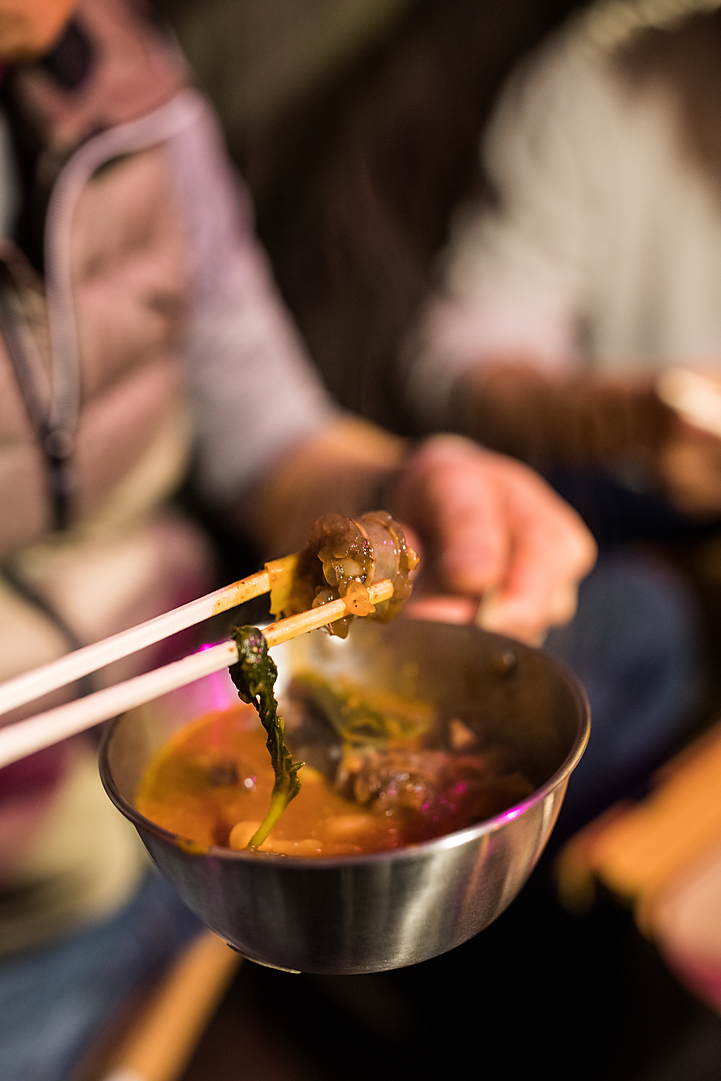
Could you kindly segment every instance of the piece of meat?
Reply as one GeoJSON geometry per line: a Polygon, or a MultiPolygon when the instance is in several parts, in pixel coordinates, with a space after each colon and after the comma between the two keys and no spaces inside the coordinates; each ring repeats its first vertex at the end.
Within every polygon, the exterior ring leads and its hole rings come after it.
{"type": "Polygon", "coordinates": [[[383,751],[374,750],[362,756],[359,768],[353,772],[353,758],[349,755],[351,768],[346,783],[358,804],[365,806],[377,803],[376,810],[388,813],[411,812],[436,821],[461,819],[470,822],[496,814],[531,794],[533,787],[526,777],[516,771],[505,774],[499,773],[491,755],[457,755],[444,751],[410,751],[390,749],[383,751]]]}
{"type": "MultiPolygon", "coordinates": [[[[290,564],[286,564],[287,573],[279,576],[271,592],[271,612],[276,617],[289,616],[335,599],[345,598],[356,614],[386,621],[395,617],[408,600],[412,589],[410,574],[418,565],[418,556],[407,546],[402,528],[386,511],[374,511],[353,519],[334,514],[325,515],[314,524],[306,546],[290,564]],[[389,600],[376,605],[374,610],[368,598],[367,588],[371,583],[389,578],[394,584],[393,596],[389,600]]],[[[329,633],[345,638],[354,615],[350,614],[328,626],[329,633]]]]}

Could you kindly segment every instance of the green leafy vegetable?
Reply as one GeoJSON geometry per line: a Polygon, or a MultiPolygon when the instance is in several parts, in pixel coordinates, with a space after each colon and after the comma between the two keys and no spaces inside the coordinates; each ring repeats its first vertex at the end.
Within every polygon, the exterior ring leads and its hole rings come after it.
{"type": "Polygon", "coordinates": [[[277,667],[268,652],[267,643],[261,631],[257,628],[246,626],[232,629],[230,633],[237,646],[239,661],[228,669],[241,700],[254,706],[267,733],[266,745],[270,754],[275,777],[269,812],[251,839],[248,847],[257,847],[261,845],[287,806],[300,790],[301,785],[297,774],[303,762],[294,763],[285,742],[285,722],[278,712],[278,704],[274,694],[274,687],[277,677],[277,667]]]}
{"type": "Polygon", "coordinates": [[[424,734],[433,720],[434,710],[428,703],[393,694],[370,691],[342,678],[330,681],[311,671],[295,674],[289,689],[291,698],[309,706],[329,724],[345,744],[352,746],[382,745],[392,741],[406,742],[424,734]]]}

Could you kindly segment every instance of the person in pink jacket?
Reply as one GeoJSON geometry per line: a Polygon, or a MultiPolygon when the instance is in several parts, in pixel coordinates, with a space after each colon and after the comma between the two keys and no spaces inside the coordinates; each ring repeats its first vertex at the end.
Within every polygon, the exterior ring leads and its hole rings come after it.
{"type": "MultiPolygon", "coordinates": [[[[574,613],[576,584],[593,563],[594,545],[579,519],[528,469],[456,437],[440,436],[414,447],[338,409],[325,392],[279,299],[254,236],[249,199],[228,165],[215,121],[203,97],[192,86],[183,59],[141,3],[124,0],[0,0],[0,399],[0,675],[4,679],[189,599],[210,586],[210,547],[201,529],[169,502],[188,474],[205,501],[264,559],[297,549],[310,522],[327,509],[349,514],[382,505],[408,523],[424,553],[429,610],[470,619],[486,591],[495,599],[485,608],[489,626],[533,640],[574,613]]],[[[0,1073],[5,1081],[62,1079],[126,992],[196,930],[195,922],[146,865],[134,840],[99,789],[90,741],[76,738],[0,772],[0,1073]]],[[[159,661],[157,654],[115,668],[108,680],[159,661]]]]}

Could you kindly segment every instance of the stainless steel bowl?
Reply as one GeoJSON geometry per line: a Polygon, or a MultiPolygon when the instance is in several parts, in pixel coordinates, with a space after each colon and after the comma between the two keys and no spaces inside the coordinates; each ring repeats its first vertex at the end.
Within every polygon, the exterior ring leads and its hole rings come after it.
{"type": "Polygon", "coordinates": [[[119,718],[108,731],[101,750],[101,777],[111,799],[136,827],[154,861],[200,919],[251,960],[288,970],[340,974],[380,971],[416,963],[449,950],[482,930],[505,909],[526,881],[554,826],[570,774],[582,755],[589,733],[589,707],[578,683],[563,667],[544,653],[472,627],[403,620],[384,626],[358,621],[344,643],[318,631],[272,651],[283,674],[310,666],[329,677],[342,673],[375,687],[437,700],[494,744],[508,745],[537,787],[532,796],[497,817],[417,846],[363,856],[311,860],[214,848],[196,855],[179,838],[143,817],[132,805],[138,781],[152,753],[189,719],[238,700],[226,672],[200,681],[119,718]]]}

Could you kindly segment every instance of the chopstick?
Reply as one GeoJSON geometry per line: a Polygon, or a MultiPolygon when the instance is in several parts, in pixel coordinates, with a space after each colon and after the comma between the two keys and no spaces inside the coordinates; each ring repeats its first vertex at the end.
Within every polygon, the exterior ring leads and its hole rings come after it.
{"type": "MultiPolygon", "coordinates": [[[[184,658],[63,705],[6,726],[0,730],[0,768],[11,763],[191,682],[236,663],[238,659],[236,644],[230,639],[219,644],[202,649],[184,658]]],[[[317,629],[349,614],[345,599],[338,599],[269,625],[262,631],[270,648],[313,629],[317,629]]],[[[391,580],[383,579],[370,585],[367,590],[371,603],[376,604],[392,597],[394,588],[391,580]]]]}
{"type": "Polygon", "coordinates": [[[0,685],[0,715],[25,704],[111,663],[211,617],[270,591],[272,582],[295,557],[291,556],[266,564],[263,570],[135,626],[67,654],[43,666],[13,678],[0,685]]]}

